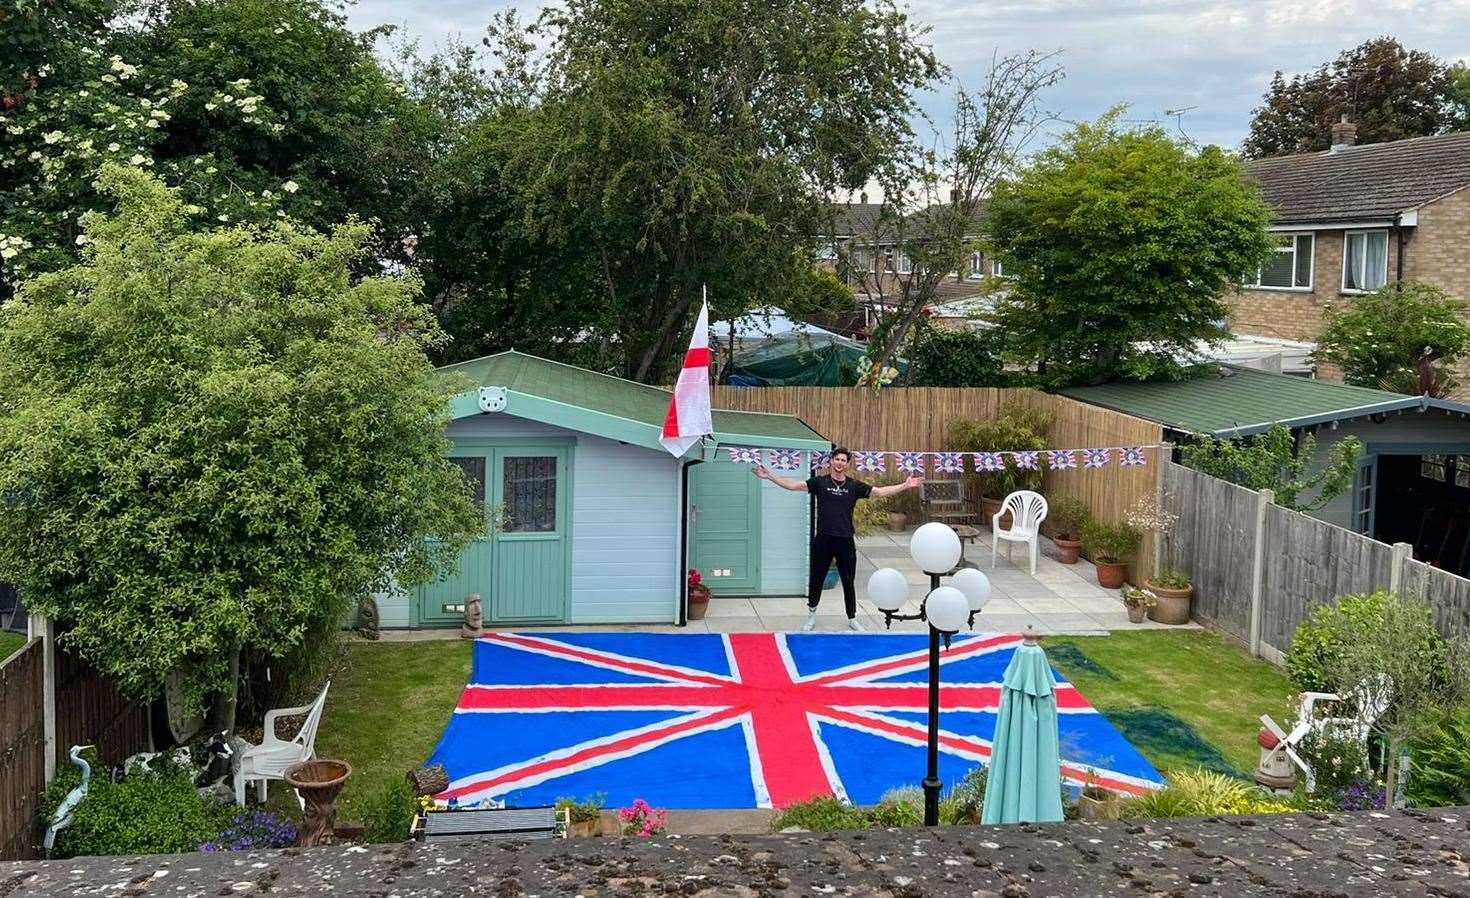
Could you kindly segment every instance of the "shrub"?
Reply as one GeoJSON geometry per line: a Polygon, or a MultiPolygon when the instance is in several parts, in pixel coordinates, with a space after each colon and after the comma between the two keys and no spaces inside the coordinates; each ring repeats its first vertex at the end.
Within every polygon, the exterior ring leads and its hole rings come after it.
{"type": "Polygon", "coordinates": [[[1470,705],[1466,705],[1440,722],[1433,730],[1416,740],[1411,747],[1413,763],[1408,782],[1408,797],[1410,804],[1419,807],[1442,807],[1470,805],[1470,705]]]}
{"type": "Polygon", "coordinates": [[[298,838],[298,830],[295,822],[288,818],[266,811],[237,813],[225,829],[212,839],[199,845],[198,850],[202,852],[245,851],[268,848],[282,848],[295,845],[298,838]]]}
{"type": "MultiPolygon", "coordinates": [[[[199,795],[188,771],[161,759],[154,762],[155,771],[140,767],[113,783],[106,769],[93,764],[94,773],[87,795],[74,810],[70,826],[59,831],[53,857],[123,855],[189,852],[214,839],[231,824],[239,809],[199,795]]],[[[60,772],[46,792],[41,807],[44,826],[66,795],[80,783],[80,771],[71,766],[60,772]]]]}
{"type": "MultiPolygon", "coordinates": [[[[1333,691],[1333,684],[1329,683],[1328,671],[1341,660],[1345,649],[1355,633],[1369,632],[1382,626],[1391,594],[1382,590],[1369,594],[1347,594],[1340,597],[1335,605],[1322,605],[1315,609],[1309,619],[1301,624],[1294,635],[1287,658],[1287,669],[1294,683],[1303,691],[1333,691]]],[[[1423,640],[1421,650],[1427,658],[1440,659],[1444,651],[1442,641],[1431,633],[1423,640]]]]}
{"type": "Polygon", "coordinates": [[[890,790],[881,797],[877,805],[864,810],[868,827],[893,828],[919,826],[923,824],[924,800],[922,789],[913,786],[890,790]]]}
{"type": "Polygon", "coordinates": [[[1085,502],[1074,496],[1060,496],[1050,503],[1047,521],[1051,524],[1055,538],[1074,540],[1079,539],[1084,525],[1091,520],[1091,513],[1085,502]]]}
{"type": "Polygon", "coordinates": [[[948,387],[976,387],[1003,386],[1007,381],[1001,359],[1005,335],[996,329],[973,331],[951,330],[927,326],[917,334],[909,350],[910,377],[908,382],[913,386],[948,387]]]}
{"type": "Polygon", "coordinates": [[[1119,563],[1126,561],[1138,546],[1141,539],[1140,532],[1126,523],[1091,520],[1083,525],[1082,537],[1090,557],[1094,562],[1119,563]]]}
{"type": "Polygon", "coordinates": [[[1362,743],[1338,729],[1315,730],[1307,736],[1299,747],[1299,752],[1312,768],[1316,779],[1317,790],[1324,794],[1333,795],[1361,782],[1371,775],[1369,759],[1362,743]]]}
{"type": "MultiPolygon", "coordinates": [[[[957,451],[974,452],[1028,450],[1040,451],[1047,448],[1046,435],[1051,426],[1051,418],[1044,413],[1019,406],[1006,407],[998,418],[991,420],[958,420],[951,425],[950,444],[957,451]]],[[[1007,458],[1005,470],[970,474],[967,479],[980,495],[1000,500],[1012,492],[1023,489],[1039,490],[1042,480],[1042,470],[1021,470],[1015,467],[1012,459],[1007,458]]]]}
{"type": "Polygon", "coordinates": [[[771,828],[774,833],[787,828],[795,827],[813,832],[821,832],[843,830],[858,830],[868,828],[868,818],[863,810],[842,799],[827,795],[792,804],[780,810],[772,819],[771,828]]]}
{"type": "Polygon", "coordinates": [[[365,824],[364,839],[371,843],[395,843],[410,839],[412,824],[418,805],[412,785],[403,779],[394,779],[384,784],[370,799],[365,810],[365,824]]]}
{"type": "Polygon", "coordinates": [[[667,823],[667,810],[660,808],[653,808],[644,799],[638,798],[628,807],[618,810],[618,817],[622,824],[623,835],[634,835],[642,837],[650,837],[665,831],[667,823]]]}
{"type": "Polygon", "coordinates": [[[1169,773],[1166,788],[1124,802],[1121,816],[1145,818],[1285,813],[1295,810],[1290,803],[1272,797],[1256,786],[1223,774],[1199,768],[1191,771],[1169,773]]]}
{"type": "Polygon", "coordinates": [[[988,780],[988,767],[977,766],[958,782],[950,793],[941,800],[940,815],[941,822],[952,825],[975,825],[981,822],[983,814],[983,803],[988,780]]]}
{"type": "Polygon", "coordinates": [[[1172,568],[1167,568],[1151,577],[1149,582],[1154,586],[1169,590],[1190,588],[1192,582],[1189,575],[1172,568]]]}
{"type": "Polygon", "coordinates": [[[556,800],[557,811],[566,810],[572,823],[584,823],[600,821],[602,811],[605,805],[605,793],[596,793],[578,802],[573,797],[561,797],[556,800]]]}

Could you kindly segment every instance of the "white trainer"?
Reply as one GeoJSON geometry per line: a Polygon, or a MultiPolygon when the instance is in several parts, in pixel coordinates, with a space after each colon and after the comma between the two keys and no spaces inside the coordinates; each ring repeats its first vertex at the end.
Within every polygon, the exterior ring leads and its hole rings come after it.
{"type": "Polygon", "coordinates": [[[848,623],[848,630],[855,632],[865,632],[865,627],[855,618],[849,618],[848,623]]]}
{"type": "Polygon", "coordinates": [[[817,618],[816,610],[811,610],[806,620],[800,628],[802,632],[809,632],[815,629],[817,618]]]}

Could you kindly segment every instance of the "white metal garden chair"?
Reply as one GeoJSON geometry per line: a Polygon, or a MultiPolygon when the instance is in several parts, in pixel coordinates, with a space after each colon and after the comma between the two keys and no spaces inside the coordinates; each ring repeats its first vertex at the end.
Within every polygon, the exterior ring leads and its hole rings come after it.
{"type": "Polygon", "coordinates": [[[1373,725],[1388,708],[1392,696],[1393,680],[1386,674],[1381,673],[1363,682],[1349,693],[1358,712],[1352,717],[1317,716],[1317,703],[1339,702],[1343,697],[1335,693],[1315,692],[1302,692],[1296,725],[1287,733],[1268,715],[1261,715],[1260,719],[1264,727],[1278,739],[1278,744],[1270,751],[1283,753],[1303,772],[1307,793],[1313,793],[1316,787],[1315,775],[1310,765],[1296,750],[1311,733],[1336,730],[1343,736],[1359,743],[1366,749],[1373,725]]]}
{"type": "Polygon", "coordinates": [[[236,803],[244,806],[247,783],[257,781],[259,801],[265,802],[267,798],[267,782],[271,779],[284,779],[286,770],[297,763],[315,758],[314,743],[323,713],[330,682],[328,681],[311,705],[270,710],[265,716],[263,742],[258,746],[247,745],[238,755],[238,763],[234,771],[234,790],[236,803]],[[281,739],[276,733],[276,721],[282,717],[295,717],[305,714],[305,720],[296,735],[288,740],[281,739]]]}
{"type": "Polygon", "coordinates": [[[1030,572],[1035,576],[1039,547],[1039,528],[1050,510],[1047,501],[1041,494],[1028,490],[1010,493],[1003,501],[1000,511],[993,516],[991,521],[992,539],[992,568],[996,567],[999,541],[1007,541],[1007,556],[1009,561],[1011,543],[1022,542],[1029,544],[1030,572]],[[1001,518],[1009,512],[1013,520],[1009,530],[1001,530],[1000,525],[1001,518]]]}

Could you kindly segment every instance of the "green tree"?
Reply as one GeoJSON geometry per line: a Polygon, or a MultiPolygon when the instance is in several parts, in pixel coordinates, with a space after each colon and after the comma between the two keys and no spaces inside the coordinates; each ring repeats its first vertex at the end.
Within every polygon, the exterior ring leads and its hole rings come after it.
{"type": "Polygon", "coordinates": [[[1352,484],[1363,444],[1355,438],[1347,438],[1333,445],[1328,461],[1318,470],[1311,471],[1316,448],[1316,438],[1308,432],[1297,442],[1285,425],[1275,424],[1264,433],[1238,440],[1222,440],[1207,436],[1182,450],[1185,465],[1210,475],[1255,490],[1272,489],[1277,504],[1292,510],[1309,511],[1319,508],[1347,490],[1352,484]]]}
{"type": "Polygon", "coordinates": [[[586,271],[594,272],[598,298],[596,328],[618,369],[635,380],[660,382],[687,336],[703,284],[709,287],[713,318],[725,320],[793,293],[792,285],[807,280],[827,195],[866,183],[911,133],[915,90],[931,83],[940,70],[919,29],[889,0],[675,0],[574,0],[545,12],[537,28],[550,47],[536,92],[535,117],[498,180],[519,191],[519,225],[531,242],[581,248],[563,278],[540,287],[543,293],[587,282],[586,271]]]}
{"type": "Polygon", "coordinates": [[[1470,65],[1462,61],[1450,67],[1448,75],[1449,79],[1448,97],[1449,101],[1448,119],[1445,126],[1446,132],[1454,132],[1470,130],[1470,65]]]}
{"type": "Polygon", "coordinates": [[[1470,352],[1470,327],[1464,322],[1466,303],[1433,286],[1418,282],[1395,282],[1367,295],[1353,297],[1345,304],[1328,308],[1326,326],[1318,342],[1315,358],[1341,367],[1348,383],[1417,394],[1443,392],[1444,373],[1470,352]]]}
{"type": "Polygon", "coordinates": [[[984,387],[1003,386],[1005,382],[1002,354],[1004,347],[1004,335],[996,329],[976,330],[950,330],[927,325],[916,334],[907,353],[909,364],[909,385],[939,387],[984,387]]]}
{"type": "Polygon", "coordinates": [[[1009,334],[1014,352],[1034,364],[1043,382],[1050,385],[1093,384],[1124,376],[1145,379],[1180,375],[1179,357],[1193,357],[1199,340],[1219,339],[1228,310],[1222,296],[1270,253],[1269,210],[1236,161],[1214,146],[1197,151],[1158,128],[1122,130],[1115,109],[1096,123],[1077,124],[1015,177],[1001,181],[990,204],[988,238],[1010,281],[1010,290],[998,300],[995,321],[1009,334]]]}
{"type": "MultiPolygon", "coordinates": [[[[116,213],[86,215],[84,259],[78,265],[32,279],[0,314],[0,497],[0,578],[22,585],[32,609],[57,619],[69,644],[137,697],[152,696],[169,673],[182,672],[192,699],[216,693],[217,722],[232,724],[237,660],[242,652],[281,658],[339,620],[356,599],[393,577],[405,586],[427,578],[484,528],[483,513],[468,500],[458,469],[446,463],[447,400],[458,386],[435,375],[424,352],[442,337],[410,278],[350,278],[349,267],[362,255],[369,229],[352,223],[325,236],[284,221],[269,229],[195,229],[179,194],[134,168],[107,165],[98,187],[118,204],[116,213]]],[[[307,647],[329,652],[330,639],[307,647]]]]}
{"type": "Polygon", "coordinates": [[[1333,62],[1325,63],[1313,72],[1286,77],[1278,70],[1252,120],[1242,151],[1247,157],[1255,158],[1325,150],[1331,145],[1331,126],[1345,116],[1357,125],[1357,143],[1369,144],[1430,135],[1453,129],[1454,87],[1447,64],[1427,52],[1407,49],[1392,37],[1381,37],[1341,52],[1333,62]]]}

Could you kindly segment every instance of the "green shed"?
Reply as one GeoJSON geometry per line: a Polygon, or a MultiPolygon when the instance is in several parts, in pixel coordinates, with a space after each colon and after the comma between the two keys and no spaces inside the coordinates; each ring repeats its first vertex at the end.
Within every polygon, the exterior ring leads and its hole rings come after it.
{"type": "Polygon", "coordinates": [[[419,628],[459,625],[467,595],[480,594],[486,624],[683,623],[685,569],[698,568],[716,595],[804,595],[810,514],[807,498],[753,478],[749,466],[730,463],[725,446],[830,450],[832,444],[793,416],[715,410],[715,434],[676,459],[658,441],[670,394],[660,389],[514,351],[444,367],[442,372],[466,377],[474,386],[452,401],[452,458],[478,486],[476,496],[487,511],[503,506],[507,522],[465,550],[456,569],[421,587],[378,595],[381,626],[419,628]]]}

